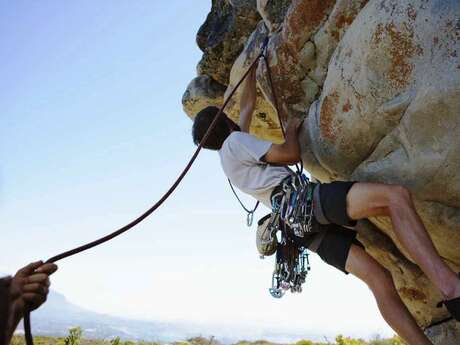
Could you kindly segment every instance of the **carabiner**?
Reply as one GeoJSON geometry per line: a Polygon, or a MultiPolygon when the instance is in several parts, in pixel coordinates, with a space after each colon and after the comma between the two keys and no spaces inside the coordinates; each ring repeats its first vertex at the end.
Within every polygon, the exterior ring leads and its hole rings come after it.
{"type": "Polygon", "coordinates": [[[249,212],[247,215],[247,226],[250,227],[251,227],[253,223],[254,213],[255,212],[249,212]]]}

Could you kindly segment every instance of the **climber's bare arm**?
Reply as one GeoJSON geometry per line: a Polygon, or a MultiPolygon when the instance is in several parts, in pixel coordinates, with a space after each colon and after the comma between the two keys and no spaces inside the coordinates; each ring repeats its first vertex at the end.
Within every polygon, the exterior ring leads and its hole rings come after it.
{"type": "Polygon", "coordinates": [[[282,144],[273,144],[269,150],[263,158],[265,162],[273,164],[285,165],[289,165],[297,163],[300,161],[300,148],[298,140],[298,130],[303,120],[296,118],[292,118],[288,123],[286,130],[286,141],[282,144]]]}
{"type": "Polygon", "coordinates": [[[255,106],[257,93],[256,88],[256,74],[257,64],[253,66],[251,71],[244,82],[242,91],[240,99],[240,114],[239,125],[242,132],[250,133],[249,131],[255,106]]]}

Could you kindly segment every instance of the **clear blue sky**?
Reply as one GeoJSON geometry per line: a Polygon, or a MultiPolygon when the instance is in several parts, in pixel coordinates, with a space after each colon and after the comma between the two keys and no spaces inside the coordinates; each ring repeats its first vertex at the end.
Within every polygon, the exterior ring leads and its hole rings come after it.
{"type": "MultiPolygon", "coordinates": [[[[176,177],[194,150],[190,135],[191,122],[182,111],[181,96],[188,83],[195,75],[195,67],[201,55],[195,43],[195,34],[210,8],[210,1],[151,0],[121,1],[26,1],[0,1],[0,155],[0,228],[2,232],[0,259],[0,271],[11,272],[32,260],[46,258],[118,228],[149,207],[176,177]]],[[[96,311],[145,319],[178,320],[238,324],[277,323],[276,327],[287,330],[297,328],[305,329],[306,337],[310,333],[333,335],[339,333],[367,336],[374,333],[391,334],[380,317],[369,291],[362,283],[331,268],[313,258],[313,270],[301,295],[288,295],[281,300],[275,300],[268,295],[273,259],[259,260],[255,247],[255,229],[246,229],[244,216],[229,189],[215,153],[204,152],[172,198],[152,217],[131,232],[105,246],[62,262],[53,280],[53,287],[67,296],[73,302],[96,311]]]]}

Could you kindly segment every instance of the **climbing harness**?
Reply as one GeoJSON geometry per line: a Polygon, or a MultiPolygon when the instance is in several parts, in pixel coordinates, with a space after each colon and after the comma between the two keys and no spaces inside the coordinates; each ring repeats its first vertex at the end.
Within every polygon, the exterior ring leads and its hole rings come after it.
{"type": "Polygon", "coordinates": [[[275,267],[272,277],[272,285],[269,291],[274,298],[281,298],[288,289],[293,293],[302,291],[302,286],[310,269],[307,249],[298,241],[314,231],[312,227],[313,209],[313,185],[304,174],[291,172],[274,191],[271,197],[272,213],[258,221],[257,246],[262,259],[265,255],[271,255],[276,251],[275,267]]]}
{"type": "Polygon", "coordinates": [[[243,203],[236,192],[229,178],[228,180],[229,184],[232,191],[234,195],[238,201],[241,206],[247,214],[246,222],[248,227],[251,227],[253,222],[254,213],[257,209],[260,203],[258,200],[252,210],[249,210],[243,203]]]}
{"type": "MultiPolygon", "coordinates": [[[[264,54],[265,49],[269,41],[269,37],[266,37],[263,43],[261,51],[241,78],[230,93],[222,106],[219,110],[204,136],[184,169],[175,181],[162,197],[150,208],[131,222],[119,229],[107,235],[88,243],[54,256],[46,261],[46,263],[54,263],[63,259],[77,254],[102,244],[115,238],[126,232],[134,227],[148,217],[165,202],[174,191],[186,175],[196,159],[204,144],[207,140],[210,134],[215,127],[220,117],[224,115],[223,111],[228,104],[239,87],[259,60],[264,54]]],[[[30,315],[30,311],[26,311],[24,317],[24,326],[26,345],[33,345],[33,339],[31,331],[30,315]]],[[[268,64],[266,69],[269,69],[268,64]]]]}
{"type": "Polygon", "coordinates": [[[313,185],[304,174],[294,173],[281,182],[281,187],[272,194],[272,212],[279,215],[279,220],[287,224],[296,237],[303,237],[308,233],[312,232],[313,204],[313,185]]]}

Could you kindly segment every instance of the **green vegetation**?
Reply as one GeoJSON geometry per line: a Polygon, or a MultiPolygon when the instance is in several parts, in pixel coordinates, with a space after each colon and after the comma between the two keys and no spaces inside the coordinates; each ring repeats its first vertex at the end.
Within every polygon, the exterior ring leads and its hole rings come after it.
{"type": "MultiPolygon", "coordinates": [[[[117,337],[110,340],[91,340],[82,338],[83,334],[81,328],[78,327],[69,329],[69,334],[65,337],[45,337],[39,336],[35,337],[35,345],[164,345],[157,342],[147,342],[141,341],[137,342],[129,341],[124,341],[117,337]]],[[[253,342],[245,341],[241,341],[232,345],[407,345],[398,336],[388,339],[382,339],[378,337],[370,341],[366,341],[359,339],[353,339],[340,335],[332,342],[326,340],[326,342],[315,342],[308,340],[301,340],[294,344],[277,344],[262,340],[253,342]]],[[[208,338],[200,337],[196,337],[180,342],[175,342],[170,345],[221,345],[214,337],[208,338]]],[[[24,337],[20,336],[14,336],[11,345],[25,345],[24,337]]]]}

